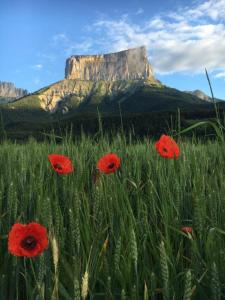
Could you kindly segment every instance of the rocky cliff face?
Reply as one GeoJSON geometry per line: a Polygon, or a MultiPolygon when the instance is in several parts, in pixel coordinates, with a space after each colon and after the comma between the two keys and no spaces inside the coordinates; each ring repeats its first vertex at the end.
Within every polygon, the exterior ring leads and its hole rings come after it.
{"type": "Polygon", "coordinates": [[[95,103],[101,102],[107,96],[111,101],[120,94],[131,94],[141,86],[147,85],[160,87],[162,86],[160,82],[156,80],[144,79],[146,80],[114,81],[96,81],[86,80],[70,79],[66,79],[52,85],[46,90],[39,92],[38,97],[39,97],[41,106],[43,109],[52,113],[56,112],[60,106],[65,108],[65,114],[70,106],[77,106],[82,103],[89,102],[91,98],[95,103]]]}
{"type": "Polygon", "coordinates": [[[89,55],[73,56],[66,60],[65,76],[65,80],[56,83],[46,90],[39,93],[39,97],[42,108],[49,112],[54,113],[61,106],[66,107],[67,104],[72,101],[75,106],[93,99],[100,101],[107,97],[111,99],[115,98],[119,94],[131,94],[139,87],[143,85],[162,86],[160,82],[154,78],[153,70],[147,59],[147,51],[145,47],[140,47],[115,53],[100,55],[89,55]]]}
{"type": "Polygon", "coordinates": [[[127,50],[114,53],[99,55],[78,55],[72,56],[66,60],[65,77],[67,79],[90,80],[94,81],[105,80],[105,81],[128,80],[155,79],[154,78],[153,70],[148,61],[146,48],[143,46],[136,48],[127,50]]]}
{"type": "Polygon", "coordinates": [[[78,80],[64,80],[59,82],[52,85],[45,91],[39,94],[40,103],[42,108],[47,111],[53,113],[57,110],[58,106],[62,101],[66,101],[68,97],[72,96],[76,96],[77,103],[81,103],[90,93],[91,90],[93,86],[93,82],[91,81],[82,81],[82,82],[78,80]]]}
{"type": "Polygon", "coordinates": [[[27,90],[22,89],[20,88],[16,88],[14,84],[10,82],[1,82],[0,80],[0,97],[7,98],[15,98],[13,99],[19,98],[24,96],[28,94],[27,90]]]}

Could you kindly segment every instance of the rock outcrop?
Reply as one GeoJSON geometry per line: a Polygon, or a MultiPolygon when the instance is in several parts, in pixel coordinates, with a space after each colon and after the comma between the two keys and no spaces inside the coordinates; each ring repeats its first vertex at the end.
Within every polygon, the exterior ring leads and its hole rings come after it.
{"type": "Polygon", "coordinates": [[[130,49],[114,53],[98,55],[74,55],[67,59],[66,63],[65,74],[65,78],[68,79],[89,80],[96,81],[102,80],[106,81],[127,80],[155,79],[154,78],[153,70],[148,61],[146,47],[142,46],[137,48],[130,49]]]}
{"type": "MultiPolygon", "coordinates": [[[[146,85],[153,85],[151,81],[147,79],[146,80],[126,81],[98,81],[71,79],[66,79],[52,85],[47,90],[38,92],[38,96],[40,100],[41,107],[45,110],[53,113],[57,111],[59,107],[67,108],[64,113],[68,112],[68,107],[74,106],[78,106],[79,104],[87,102],[94,99],[95,104],[102,101],[106,96],[111,101],[120,94],[127,95],[131,94],[140,87],[146,85]]],[[[154,86],[161,86],[159,82],[154,83],[154,86]]]]}
{"type": "MultiPolygon", "coordinates": [[[[193,91],[185,91],[183,92],[188,93],[194,95],[200,99],[205,101],[208,102],[213,102],[213,99],[207,95],[203,92],[200,90],[195,90],[193,91]]],[[[223,100],[216,98],[214,98],[214,99],[216,102],[220,101],[224,101],[223,100]]]]}
{"type": "Polygon", "coordinates": [[[50,86],[46,91],[39,93],[39,97],[41,106],[44,110],[54,113],[57,109],[59,105],[62,101],[66,101],[70,96],[76,97],[76,102],[79,104],[89,95],[91,91],[93,86],[93,82],[89,81],[85,82],[86,81],[72,80],[63,80],[61,81],[56,83],[50,86]]]}
{"type": "Polygon", "coordinates": [[[94,102],[101,101],[106,98],[113,100],[115,98],[119,95],[130,95],[136,91],[141,86],[146,85],[157,86],[159,87],[163,85],[154,78],[153,70],[148,61],[146,47],[141,47],[109,54],[97,55],[86,55],[72,56],[66,60],[65,79],[53,85],[47,89],[38,93],[38,95],[42,108],[52,113],[56,112],[61,107],[66,108],[64,112],[65,114],[67,112],[71,105],[77,106],[82,103],[95,99],[94,102]]]}
{"type": "Polygon", "coordinates": [[[22,89],[20,88],[16,88],[14,84],[10,82],[1,82],[0,80],[0,97],[12,99],[16,99],[24,96],[28,94],[27,90],[22,89]]]}

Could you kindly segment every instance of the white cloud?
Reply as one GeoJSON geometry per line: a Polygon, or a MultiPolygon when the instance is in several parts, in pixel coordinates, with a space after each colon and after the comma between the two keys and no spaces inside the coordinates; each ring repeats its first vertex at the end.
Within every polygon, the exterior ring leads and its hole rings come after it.
{"type": "Polygon", "coordinates": [[[48,65],[50,63],[48,62],[53,63],[57,60],[57,55],[51,51],[52,52],[44,53],[38,53],[37,57],[38,56],[41,60],[47,61],[48,65]]]}
{"type": "Polygon", "coordinates": [[[36,64],[32,66],[31,67],[36,70],[40,70],[43,69],[43,65],[41,64],[36,64]]]}
{"type": "Polygon", "coordinates": [[[213,76],[216,78],[225,78],[225,72],[221,72],[219,73],[218,73],[215,75],[213,76]]]}
{"type": "Polygon", "coordinates": [[[150,28],[160,29],[164,28],[166,24],[162,18],[158,16],[157,16],[155,17],[154,17],[148,22],[147,23],[145,26],[145,29],[152,29],[150,28]]]}
{"type": "MultiPolygon", "coordinates": [[[[93,44],[92,38],[88,37],[86,38],[82,37],[82,41],[75,40],[70,37],[64,33],[57,33],[59,34],[55,34],[51,39],[50,45],[55,51],[57,48],[57,55],[69,56],[75,52],[80,52],[81,54],[88,51],[92,46],[93,44]]],[[[91,26],[89,29],[90,30],[91,26]]]]}
{"type": "Polygon", "coordinates": [[[135,14],[138,15],[145,13],[143,12],[145,11],[141,8],[139,8],[135,14]]]}
{"type": "Polygon", "coordinates": [[[126,18],[121,18],[117,20],[106,19],[102,19],[94,24],[93,28],[99,36],[96,42],[103,50],[108,52],[121,50],[142,45],[146,45],[149,51],[152,65],[157,73],[164,74],[179,72],[190,73],[202,73],[206,67],[210,71],[217,69],[225,69],[225,0],[208,0],[194,6],[180,8],[176,11],[154,16],[142,25],[133,23],[126,18]]]}
{"type": "Polygon", "coordinates": [[[91,39],[87,39],[82,42],[78,43],[78,42],[76,43],[71,41],[65,48],[64,50],[67,56],[71,55],[75,52],[80,52],[80,54],[87,52],[92,47],[93,43],[91,39]]]}
{"type": "Polygon", "coordinates": [[[201,18],[208,18],[214,21],[225,20],[225,1],[223,0],[208,0],[206,1],[200,1],[200,4],[197,5],[192,7],[180,7],[177,12],[171,12],[168,16],[178,21],[183,20],[187,20],[192,21],[201,18]]]}
{"type": "Polygon", "coordinates": [[[56,34],[52,37],[52,41],[53,45],[63,42],[67,42],[69,39],[65,33],[57,33],[59,34],[56,34]]]}
{"type": "MultiPolygon", "coordinates": [[[[225,72],[225,0],[195,0],[192,5],[179,7],[175,10],[156,15],[148,19],[140,18],[138,23],[131,22],[129,15],[124,14],[118,19],[110,19],[103,15],[93,24],[89,24],[84,28],[85,35],[80,36],[79,38],[70,36],[63,32],[58,33],[51,37],[48,47],[44,54],[41,54],[41,59],[54,62],[74,54],[91,54],[115,52],[129,48],[144,45],[148,48],[149,59],[156,73],[161,74],[168,74],[180,72],[188,74],[203,73],[206,67],[209,72],[215,72],[216,78],[222,78],[219,74],[225,72]]],[[[33,66],[38,70],[42,69],[42,64],[37,64],[33,66]]],[[[137,10],[136,14],[145,14],[142,8],[137,10]]]]}

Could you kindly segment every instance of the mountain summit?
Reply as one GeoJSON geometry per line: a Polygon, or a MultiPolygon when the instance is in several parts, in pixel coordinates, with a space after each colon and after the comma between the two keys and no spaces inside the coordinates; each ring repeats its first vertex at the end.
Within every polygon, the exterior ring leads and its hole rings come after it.
{"type": "Polygon", "coordinates": [[[98,55],[75,55],[68,58],[66,62],[65,75],[65,79],[89,80],[96,81],[103,80],[107,81],[126,80],[154,79],[153,70],[151,66],[148,61],[147,54],[147,50],[145,46],[140,47],[126,50],[114,53],[98,55]]]}
{"type": "Polygon", "coordinates": [[[179,91],[168,87],[164,85],[154,77],[153,69],[147,58],[147,52],[146,47],[142,47],[131,49],[109,54],[91,55],[74,55],[67,59],[65,71],[65,79],[45,87],[35,92],[13,102],[4,105],[4,117],[7,122],[26,120],[30,120],[45,121],[50,119],[69,119],[79,115],[87,116],[88,115],[96,116],[98,112],[110,116],[123,114],[123,116],[139,113],[176,111],[178,107],[183,111],[190,111],[205,110],[213,108],[213,104],[202,99],[197,95],[179,91]]]}
{"type": "MultiPolygon", "coordinates": [[[[194,95],[199,98],[207,102],[213,102],[213,99],[204,93],[203,91],[199,90],[195,90],[193,91],[184,91],[184,92],[194,95]]],[[[214,98],[214,99],[216,102],[220,101],[224,101],[222,99],[214,98]]]]}
{"type": "Polygon", "coordinates": [[[63,107],[63,113],[70,111],[71,100],[74,108],[81,104],[90,103],[100,104],[106,97],[110,103],[116,98],[132,94],[143,85],[162,86],[162,85],[159,81],[155,79],[152,66],[148,62],[146,46],[136,48],[130,49],[114,53],[98,55],[76,55],[72,56],[66,60],[65,75],[65,79],[52,85],[46,89],[42,91],[39,97],[41,106],[43,109],[52,113],[63,107]]]}
{"type": "Polygon", "coordinates": [[[0,80],[0,103],[6,103],[14,100],[18,98],[20,98],[28,94],[27,90],[22,89],[20,88],[16,88],[14,84],[10,82],[1,82],[0,80]]]}

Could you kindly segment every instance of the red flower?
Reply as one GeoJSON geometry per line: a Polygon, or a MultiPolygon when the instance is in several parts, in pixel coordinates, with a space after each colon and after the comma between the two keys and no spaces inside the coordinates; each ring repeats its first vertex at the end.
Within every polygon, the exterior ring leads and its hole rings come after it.
{"type": "Polygon", "coordinates": [[[193,228],[191,227],[182,227],[181,230],[182,231],[185,233],[192,233],[193,232],[193,228]]]}
{"type": "Polygon", "coordinates": [[[73,168],[71,160],[67,157],[63,155],[55,154],[51,154],[47,156],[53,168],[57,173],[61,174],[65,174],[73,172],[74,168],[73,168]]]}
{"type": "Polygon", "coordinates": [[[110,153],[105,155],[100,158],[97,164],[97,168],[102,172],[107,174],[112,173],[113,173],[119,168],[120,164],[120,159],[116,154],[110,153]]]}
{"type": "Polygon", "coordinates": [[[47,248],[48,244],[48,238],[46,228],[39,224],[34,222],[31,223],[26,225],[19,223],[14,224],[11,229],[8,236],[8,251],[12,254],[16,256],[34,257],[40,254],[47,248]]]}
{"type": "Polygon", "coordinates": [[[169,158],[178,158],[180,154],[180,150],[178,146],[174,140],[168,136],[163,134],[160,138],[159,141],[156,142],[155,146],[157,151],[162,157],[169,158]]]}

